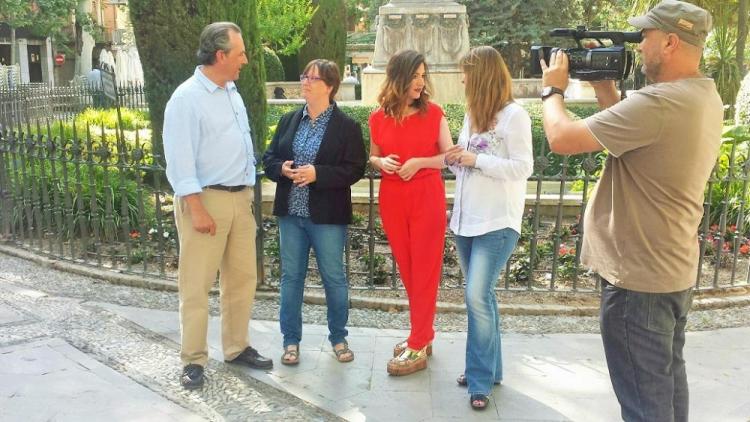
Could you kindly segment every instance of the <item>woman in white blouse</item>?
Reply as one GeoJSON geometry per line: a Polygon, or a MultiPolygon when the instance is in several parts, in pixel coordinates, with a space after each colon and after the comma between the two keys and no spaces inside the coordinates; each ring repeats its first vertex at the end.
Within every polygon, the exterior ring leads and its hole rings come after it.
{"type": "Polygon", "coordinates": [[[461,385],[468,386],[471,406],[475,409],[485,409],[494,384],[499,384],[502,378],[501,337],[495,288],[501,271],[505,266],[520,236],[527,178],[532,174],[533,164],[531,121],[526,111],[513,101],[510,74],[500,54],[492,47],[483,46],[472,49],[461,61],[465,87],[467,110],[458,142],[446,156],[446,162],[456,175],[456,192],[450,226],[455,235],[461,269],[466,280],[465,295],[468,319],[465,371],[456,381],[461,385]]]}

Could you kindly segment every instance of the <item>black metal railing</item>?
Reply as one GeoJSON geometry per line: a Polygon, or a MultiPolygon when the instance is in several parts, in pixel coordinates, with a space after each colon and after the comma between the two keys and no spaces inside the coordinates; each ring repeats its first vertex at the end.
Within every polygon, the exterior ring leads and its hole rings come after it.
{"type": "MultiPolygon", "coordinates": [[[[0,234],[7,242],[50,257],[147,276],[171,278],[176,276],[178,247],[172,209],[172,194],[165,180],[161,159],[150,152],[150,144],[141,139],[141,130],[124,131],[96,126],[81,126],[66,120],[38,120],[31,124],[5,126],[0,133],[0,234]]],[[[536,153],[534,174],[528,180],[527,204],[519,246],[509,262],[498,286],[502,290],[558,291],[592,292],[598,289],[597,279],[580,266],[582,228],[579,224],[603,160],[601,154],[559,158],[552,166],[551,154],[543,150],[536,153]]],[[[748,217],[748,137],[738,136],[727,140],[706,189],[705,217],[699,231],[701,252],[696,286],[700,289],[724,288],[749,284],[750,248],[748,217]]],[[[377,208],[378,175],[370,171],[365,179],[354,187],[355,221],[350,229],[346,250],[346,270],[353,289],[398,289],[401,285],[396,267],[380,224],[377,208]]],[[[270,208],[270,199],[263,200],[263,190],[273,186],[259,173],[255,191],[259,272],[261,283],[271,287],[277,286],[280,272],[278,232],[274,218],[262,210],[270,208]]],[[[445,249],[442,288],[460,288],[462,284],[453,238],[448,232],[445,249]]],[[[314,264],[311,273],[311,285],[319,285],[314,264]]],[[[449,193],[453,184],[453,176],[445,175],[449,193]]]]}
{"type": "MultiPolygon", "coordinates": [[[[101,108],[113,106],[112,101],[107,98],[99,85],[83,84],[60,86],[52,86],[45,84],[25,84],[12,88],[0,89],[0,125],[12,127],[17,127],[36,120],[65,119],[73,117],[88,107],[101,108]]],[[[117,90],[120,106],[133,109],[147,110],[148,106],[142,84],[120,84],[117,90]]]]}

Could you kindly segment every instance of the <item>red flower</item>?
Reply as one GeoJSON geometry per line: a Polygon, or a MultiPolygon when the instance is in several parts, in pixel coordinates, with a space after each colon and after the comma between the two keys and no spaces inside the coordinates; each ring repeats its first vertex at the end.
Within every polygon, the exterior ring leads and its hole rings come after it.
{"type": "Polygon", "coordinates": [[[129,235],[131,239],[138,239],[140,236],[140,232],[137,230],[132,230],[129,235]]]}
{"type": "Polygon", "coordinates": [[[740,246],[739,251],[741,254],[746,255],[749,253],[750,253],[750,245],[749,245],[745,243],[740,246]]]}
{"type": "Polygon", "coordinates": [[[559,246],[558,255],[562,257],[562,256],[569,255],[574,256],[576,252],[576,249],[572,247],[568,248],[565,244],[563,244],[559,246]]]}

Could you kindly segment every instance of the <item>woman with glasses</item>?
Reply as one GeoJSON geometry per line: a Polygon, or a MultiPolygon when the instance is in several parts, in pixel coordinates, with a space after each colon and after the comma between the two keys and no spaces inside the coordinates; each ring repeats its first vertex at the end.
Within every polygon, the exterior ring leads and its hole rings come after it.
{"type": "Polygon", "coordinates": [[[407,375],[427,367],[427,355],[431,354],[437,293],[441,272],[446,222],[446,207],[444,186],[440,171],[444,166],[444,152],[453,146],[446,118],[441,108],[430,101],[431,89],[426,61],[423,55],[413,50],[405,50],[393,55],[386,66],[386,79],[378,98],[380,108],[373,112],[369,120],[371,134],[370,161],[373,168],[381,171],[382,177],[379,192],[379,204],[382,223],[409,299],[411,330],[409,337],[394,347],[393,358],[388,362],[387,370],[390,375],[407,375]]]}
{"type": "Polygon", "coordinates": [[[344,269],[343,256],[347,235],[347,227],[352,221],[351,185],[357,182],[364,174],[366,155],[360,126],[337,107],[334,98],[340,84],[340,74],[337,65],[330,60],[312,60],[305,68],[300,78],[305,106],[282,117],[269,147],[263,156],[264,172],[276,185],[273,214],[278,217],[281,259],[280,320],[284,351],[281,360],[284,365],[296,365],[300,359],[299,345],[302,337],[302,304],[310,248],[314,251],[326,296],[329,337],[337,361],[348,362],[354,360],[354,353],[349,349],[346,339],[349,304],[348,285],[344,269]]]}
{"type": "Polygon", "coordinates": [[[533,170],[531,121],[526,111],[513,101],[510,74],[500,54],[492,47],[483,46],[472,49],[460,62],[464,77],[467,110],[457,145],[446,154],[446,161],[456,176],[456,190],[450,228],[454,232],[461,270],[466,280],[465,291],[468,319],[468,326],[464,373],[456,379],[459,385],[468,387],[472,409],[485,409],[494,384],[499,384],[502,378],[500,325],[495,288],[500,273],[507,263],[520,235],[527,180],[533,170]]]}

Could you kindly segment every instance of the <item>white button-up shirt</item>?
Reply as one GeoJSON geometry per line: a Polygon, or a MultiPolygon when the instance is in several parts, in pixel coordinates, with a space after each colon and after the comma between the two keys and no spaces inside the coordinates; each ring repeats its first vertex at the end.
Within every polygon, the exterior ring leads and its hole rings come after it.
{"type": "Polygon", "coordinates": [[[195,70],[194,75],[179,86],[166,105],[163,132],[163,140],[166,163],[166,175],[176,195],[183,196],[199,192],[206,186],[218,184],[228,186],[248,185],[253,186],[255,182],[255,162],[250,127],[245,107],[234,83],[230,81],[223,87],[218,86],[204,75],[199,65],[195,70]]]}

